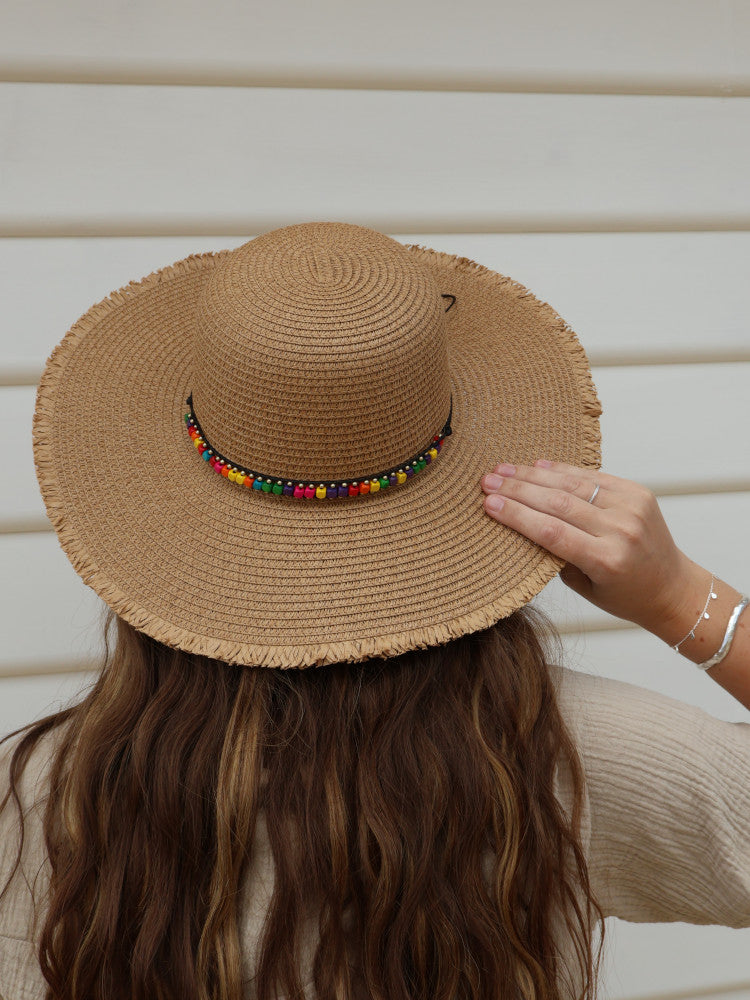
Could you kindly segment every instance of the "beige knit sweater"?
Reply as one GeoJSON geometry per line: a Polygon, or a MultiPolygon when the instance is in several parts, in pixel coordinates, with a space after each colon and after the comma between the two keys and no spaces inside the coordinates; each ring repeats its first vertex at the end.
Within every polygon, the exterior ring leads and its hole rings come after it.
{"type": "MultiPolygon", "coordinates": [[[[562,713],[577,741],[587,781],[587,799],[584,814],[584,841],[592,885],[606,915],[641,922],[680,921],[736,927],[750,926],[750,722],[726,723],[695,707],[637,686],[552,666],[562,713]]],[[[21,790],[24,806],[30,809],[23,858],[24,878],[17,874],[10,893],[0,904],[0,999],[7,1000],[41,1000],[45,991],[30,938],[31,898],[28,886],[39,871],[37,895],[44,892],[47,862],[40,834],[41,808],[33,803],[42,795],[49,744],[32,760],[21,790]]],[[[260,822],[255,859],[242,888],[241,917],[246,976],[252,973],[260,927],[273,883],[273,867],[264,825],[260,822]]],[[[12,809],[7,809],[0,820],[0,886],[5,883],[18,847],[12,809]]],[[[570,809],[568,777],[562,772],[557,777],[558,798],[570,809]]],[[[0,797],[7,788],[7,743],[0,764],[0,797]]],[[[308,956],[313,954],[314,938],[310,932],[308,956]]]]}

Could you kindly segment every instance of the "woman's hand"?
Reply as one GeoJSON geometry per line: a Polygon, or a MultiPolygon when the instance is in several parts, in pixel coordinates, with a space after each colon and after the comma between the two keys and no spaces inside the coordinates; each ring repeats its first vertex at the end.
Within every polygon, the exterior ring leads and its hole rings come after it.
{"type": "MultiPolygon", "coordinates": [[[[487,513],[568,562],[559,575],[565,584],[604,611],[661,634],[669,623],[683,620],[686,596],[696,585],[695,573],[706,573],[678,549],[668,529],[653,493],[640,484],[595,470],[539,460],[532,466],[497,465],[493,474],[502,481],[494,484],[490,474],[482,478],[487,513]],[[600,488],[593,503],[588,502],[598,483],[600,488]]],[[[709,582],[697,583],[698,590],[709,582]]]]}

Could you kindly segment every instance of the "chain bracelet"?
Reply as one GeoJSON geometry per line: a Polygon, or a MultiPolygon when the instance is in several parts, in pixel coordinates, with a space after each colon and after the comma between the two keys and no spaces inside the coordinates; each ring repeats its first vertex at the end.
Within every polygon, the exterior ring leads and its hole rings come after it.
{"type": "Polygon", "coordinates": [[[689,637],[695,638],[695,630],[703,618],[709,619],[710,615],[707,611],[711,599],[717,599],[717,595],[714,591],[715,576],[712,572],[711,579],[711,584],[708,596],[704,608],[693,627],[687,633],[682,640],[672,647],[675,652],[679,652],[679,646],[686,641],[689,637]]]}

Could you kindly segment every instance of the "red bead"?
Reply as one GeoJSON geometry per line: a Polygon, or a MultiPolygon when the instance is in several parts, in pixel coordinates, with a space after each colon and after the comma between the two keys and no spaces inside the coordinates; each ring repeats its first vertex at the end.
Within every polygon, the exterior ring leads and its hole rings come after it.
{"type": "Polygon", "coordinates": [[[348,488],[348,492],[349,496],[355,496],[359,494],[359,486],[356,484],[350,484],[348,488]]]}

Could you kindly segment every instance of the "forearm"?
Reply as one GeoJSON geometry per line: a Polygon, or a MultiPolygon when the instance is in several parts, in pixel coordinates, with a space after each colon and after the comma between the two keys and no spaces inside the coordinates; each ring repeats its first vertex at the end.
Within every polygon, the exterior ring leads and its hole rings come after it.
{"type": "MultiPolygon", "coordinates": [[[[715,576],[713,591],[718,597],[709,601],[708,619],[702,618],[694,630],[694,638],[690,635],[679,647],[679,653],[696,664],[706,661],[716,653],[722,643],[730,616],[742,597],[741,592],[715,576]]],[[[683,600],[674,609],[671,614],[647,629],[673,647],[692,629],[706,602],[711,581],[710,572],[685,556],[685,570],[681,577],[683,600]]],[[[740,615],[729,650],[720,663],[706,670],[706,674],[750,710],[750,605],[740,615]]]]}

